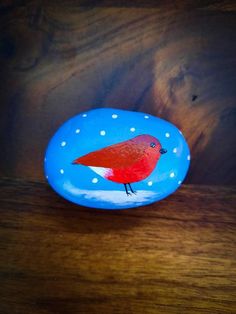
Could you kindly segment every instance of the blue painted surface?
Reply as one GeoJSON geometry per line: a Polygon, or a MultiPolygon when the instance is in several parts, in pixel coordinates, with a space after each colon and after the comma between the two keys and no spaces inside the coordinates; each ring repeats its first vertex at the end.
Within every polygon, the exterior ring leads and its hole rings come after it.
{"type": "Polygon", "coordinates": [[[190,162],[190,154],[188,146],[181,132],[172,124],[164,120],[145,113],[127,111],[123,110],[102,108],[84,112],[70,119],[62,125],[51,139],[47,149],[44,162],[46,178],[54,190],[66,199],[83,206],[108,209],[121,209],[139,206],[147,204],[163,199],[172,193],[180,186],[184,179],[188,170],[190,162]],[[128,140],[142,134],[148,134],[157,138],[165,149],[167,149],[167,153],[162,155],[151,175],[144,180],[131,185],[137,191],[136,195],[127,196],[122,185],[103,178],[94,172],[88,167],[81,165],[73,165],[72,163],[76,158],[113,144],[128,140]]]}

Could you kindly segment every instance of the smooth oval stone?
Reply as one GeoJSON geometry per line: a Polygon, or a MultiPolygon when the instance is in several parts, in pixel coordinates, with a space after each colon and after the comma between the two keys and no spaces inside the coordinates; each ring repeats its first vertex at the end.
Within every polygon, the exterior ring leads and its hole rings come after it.
{"type": "Polygon", "coordinates": [[[61,126],[52,138],[47,149],[45,159],[45,172],[47,180],[54,190],[66,199],[80,205],[97,208],[110,209],[124,209],[149,204],[161,200],[175,191],[182,183],[188,170],[190,162],[190,152],[182,133],[172,124],[164,120],[145,113],[127,111],[123,110],[102,108],[82,113],[70,119],[61,126]]]}

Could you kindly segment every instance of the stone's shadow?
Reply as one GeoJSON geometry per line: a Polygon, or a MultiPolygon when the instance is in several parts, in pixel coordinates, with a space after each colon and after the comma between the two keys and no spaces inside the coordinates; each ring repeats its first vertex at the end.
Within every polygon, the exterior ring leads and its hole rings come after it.
{"type": "Polygon", "coordinates": [[[123,230],[129,230],[135,228],[144,222],[140,218],[141,214],[140,211],[144,211],[148,209],[151,205],[133,208],[116,210],[107,210],[86,207],[77,205],[70,202],[64,199],[51,190],[49,186],[45,188],[48,190],[47,196],[44,201],[46,201],[45,206],[50,213],[50,218],[55,220],[55,222],[67,231],[86,234],[87,233],[96,233],[94,234],[117,232],[123,230]]]}

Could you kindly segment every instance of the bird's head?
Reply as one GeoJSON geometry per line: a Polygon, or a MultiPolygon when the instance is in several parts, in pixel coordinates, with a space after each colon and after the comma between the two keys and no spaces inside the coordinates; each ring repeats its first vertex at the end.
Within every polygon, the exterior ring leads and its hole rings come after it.
{"type": "Polygon", "coordinates": [[[158,139],[150,135],[145,134],[143,135],[139,135],[132,139],[132,141],[143,149],[147,155],[155,157],[158,159],[159,159],[161,155],[166,153],[168,151],[164,148],[162,148],[161,144],[158,139]]]}

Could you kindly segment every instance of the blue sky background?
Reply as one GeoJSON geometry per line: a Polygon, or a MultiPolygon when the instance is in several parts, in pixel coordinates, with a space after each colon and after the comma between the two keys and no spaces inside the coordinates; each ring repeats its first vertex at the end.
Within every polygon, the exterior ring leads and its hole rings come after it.
{"type": "Polygon", "coordinates": [[[162,119],[157,118],[148,114],[108,108],[103,108],[81,113],[64,123],[58,130],[52,138],[47,149],[45,159],[45,174],[49,183],[60,195],[73,202],[86,206],[91,207],[111,209],[120,209],[138,206],[150,203],[162,199],[175,191],[182,183],[188,170],[190,161],[190,154],[188,146],[181,132],[172,124],[162,119]],[[77,158],[88,153],[119,142],[125,141],[141,134],[148,134],[154,136],[160,141],[163,148],[167,149],[167,153],[162,155],[151,175],[144,180],[140,182],[132,184],[133,189],[137,191],[137,195],[127,196],[124,190],[124,186],[102,178],[88,167],[80,165],[72,165],[72,161],[77,158]]]}

